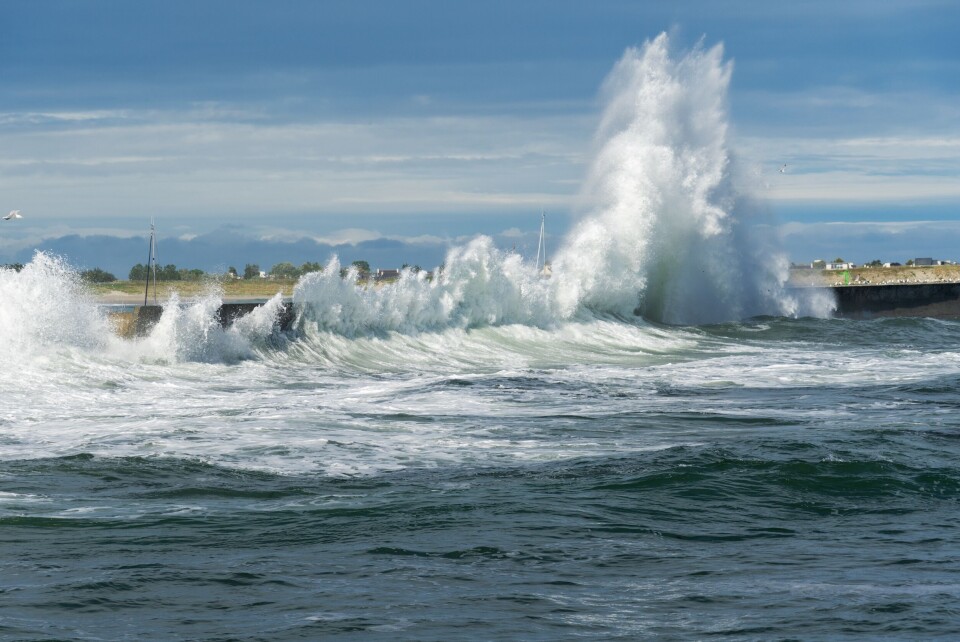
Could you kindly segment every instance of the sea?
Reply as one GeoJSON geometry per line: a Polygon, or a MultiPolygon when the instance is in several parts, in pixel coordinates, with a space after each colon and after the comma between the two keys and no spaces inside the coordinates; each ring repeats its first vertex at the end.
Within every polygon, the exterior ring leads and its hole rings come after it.
{"type": "Polygon", "coordinates": [[[338,259],[299,280],[292,297],[296,318],[289,330],[279,328],[280,295],[226,329],[215,320],[223,292],[165,302],[161,320],[143,336],[121,338],[110,315],[64,258],[38,253],[20,272],[0,268],[0,640],[320,640],[957,639],[960,612],[960,322],[919,318],[851,320],[833,318],[830,292],[789,290],[762,206],[738,187],[722,106],[731,71],[718,47],[674,54],[663,36],[626,53],[613,72],[580,222],[551,254],[552,274],[481,236],[455,248],[432,275],[404,270],[398,282],[374,288],[340,276],[338,259]]]}

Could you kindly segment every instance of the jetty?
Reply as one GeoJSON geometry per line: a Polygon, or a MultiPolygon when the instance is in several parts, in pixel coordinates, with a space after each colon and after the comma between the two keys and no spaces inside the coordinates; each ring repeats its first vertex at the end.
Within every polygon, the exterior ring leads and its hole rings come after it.
{"type": "MultiPolygon", "coordinates": [[[[960,282],[870,285],[792,286],[790,290],[806,290],[815,289],[829,291],[836,301],[835,318],[868,319],[887,317],[919,317],[949,319],[960,319],[960,282]]],[[[164,307],[157,305],[104,304],[114,324],[117,334],[126,338],[145,336],[161,318],[164,307]]],[[[265,303],[265,300],[224,302],[216,310],[216,319],[221,327],[227,327],[265,303]]],[[[277,323],[279,330],[288,331],[293,328],[295,313],[292,301],[286,299],[281,305],[277,323]]]]}
{"type": "Polygon", "coordinates": [[[926,283],[862,285],[839,285],[828,288],[834,294],[837,305],[836,316],[841,318],[866,319],[881,317],[901,317],[960,318],[960,282],[926,283]]]}
{"type": "MultiPolygon", "coordinates": [[[[161,318],[164,307],[157,305],[108,305],[108,313],[112,320],[119,336],[126,338],[146,336],[161,318]]],[[[225,328],[265,303],[267,301],[245,301],[243,302],[226,302],[221,304],[216,311],[216,319],[220,326],[225,328]]],[[[281,306],[277,321],[280,331],[286,331],[291,330],[295,317],[292,301],[284,301],[281,306]]]]}

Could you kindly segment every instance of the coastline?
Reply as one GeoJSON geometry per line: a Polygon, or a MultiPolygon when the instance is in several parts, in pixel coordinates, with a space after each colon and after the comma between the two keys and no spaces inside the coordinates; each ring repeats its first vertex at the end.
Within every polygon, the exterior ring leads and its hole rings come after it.
{"type": "MultiPolygon", "coordinates": [[[[105,294],[99,293],[94,293],[93,298],[97,305],[144,306],[144,298],[142,294],[114,293],[105,294]]],[[[234,294],[226,294],[219,297],[223,303],[265,303],[275,295],[265,296],[234,294]]],[[[181,301],[190,302],[198,299],[202,296],[196,293],[189,294],[181,292],[180,297],[181,301]]],[[[172,291],[156,297],[157,304],[162,305],[168,301],[172,291]]],[[[147,302],[147,306],[154,305],[154,299],[150,296],[147,302]]],[[[284,299],[289,300],[291,296],[284,294],[284,299]]]]}

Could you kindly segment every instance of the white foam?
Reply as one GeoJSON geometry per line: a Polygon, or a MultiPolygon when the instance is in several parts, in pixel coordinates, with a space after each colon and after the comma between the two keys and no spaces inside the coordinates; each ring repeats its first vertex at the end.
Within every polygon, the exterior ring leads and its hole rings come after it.
{"type": "Polygon", "coordinates": [[[728,141],[725,104],[731,69],[718,46],[674,57],[664,35],[638,49],[628,51],[605,83],[606,109],[596,137],[596,156],[583,190],[580,220],[553,260],[553,278],[544,279],[517,254],[498,250],[486,236],[452,249],[434,278],[405,270],[395,284],[357,285],[355,272],[342,279],[336,256],[323,271],[304,276],[294,289],[297,334],[289,342],[275,332],[280,296],[224,330],[215,316],[223,296],[215,289],[188,303],[173,296],[149,335],[128,341],[116,337],[74,273],[59,260],[39,253],[20,273],[0,269],[0,356],[8,366],[0,370],[0,460],[91,453],[104,456],[181,457],[246,468],[348,475],[459,463],[550,461],[700,443],[669,425],[607,435],[601,427],[577,427],[584,434],[556,436],[567,416],[617,417],[646,412],[750,413],[740,400],[659,393],[660,389],[847,385],[852,381],[903,381],[960,370],[957,356],[883,352],[867,347],[832,351],[819,346],[764,342],[762,328],[746,339],[724,339],[697,328],[660,326],[633,316],[636,308],[651,320],[695,324],[754,315],[823,313],[831,301],[805,301],[784,292],[785,261],[776,246],[769,220],[738,181],[728,141]]]}
{"type": "Polygon", "coordinates": [[[788,261],[778,247],[772,222],[736,175],[735,160],[729,149],[726,104],[732,64],[724,61],[721,44],[707,50],[699,47],[680,57],[671,54],[667,34],[662,34],[639,49],[629,49],[604,83],[606,107],[596,137],[597,150],[581,195],[586,212],[555,259],[560,309],[569,310],[582,306],[626,315],[637,309],[647,318],[670,323],[691,324],[737,319],[758,315],[826,314],[830,309],[818,301],[798,301],[799,295],[787,296],[784,291],[788,261]]]}

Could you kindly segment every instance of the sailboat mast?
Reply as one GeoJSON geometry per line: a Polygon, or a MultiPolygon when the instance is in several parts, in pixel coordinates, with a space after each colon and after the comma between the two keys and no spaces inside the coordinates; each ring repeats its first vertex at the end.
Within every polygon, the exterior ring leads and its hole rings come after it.
{"type": "Polygon", "coordinates": [[[154,290],[154,303],[156,304],[157,285],[156,284],[156,252],[155,229],[153,221],[151,219],[151,227],[148,252],[148,259],[146,267],[145,284],[145,292],[144,305],[147,305],[148,301],[151,272],[152,271],[154,290]]]}
{"type": "Polygon", "coordinates": [[[541,252],[543,257],[543,266],[545,266],[546,260],[545,235],[545,212],[541,211],[541,222],[540,235],[538,243],[537,257],[535,266],[537,270],[541,270],[541,252]]]}
{"type": "Polygon", "coordinates": [[[153,223],[151,223],[152,232],[151,233],[151,237],[153,261],[152,274],[153,272],[154,301],[155,306],[157,303],[157,247],[155,232],[153,223]]]}

